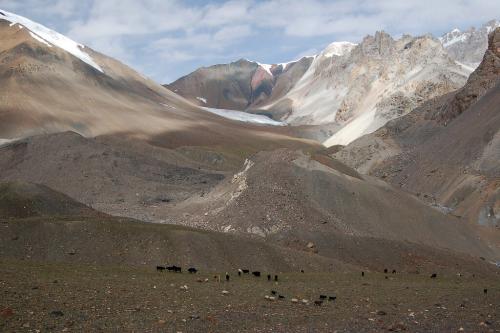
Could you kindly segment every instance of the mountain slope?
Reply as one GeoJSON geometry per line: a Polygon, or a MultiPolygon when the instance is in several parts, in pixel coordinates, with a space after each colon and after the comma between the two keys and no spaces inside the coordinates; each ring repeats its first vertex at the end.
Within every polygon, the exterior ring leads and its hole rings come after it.
{"type": "Polygon", "coordinates": [[[11,139],[46,133],[73,131],[88,137],[120,133],[168,147],[191,146],[230,146],[237,150],[252,151],[252,147],[278,144],[306,146],[315,144],[292,138],[292,132],[285,128],[275,128],[271,126],[259,126],[231,121],[203,110],[117,61],[72,41],[27,19],[2,11],[4,15],[0,15],[0,102],[0,140],[11,139]]]}
{"type": "Polygon", "coordinates": [[[165,86],[169,89],[179,94],[192,102],[201,106],[222,109],[243,110],[265,104],[282,96],[288,92],[307,69],[312,61],[311,57],[305,57],[300,60],[288,63],[268,65],[242,59],[232,63],[201,68],[165,86]]]}
{"type": "MultiPolygon", "coordinates": [[[[358,45],[342,56],[325,57],[321,56],[317,57],[309,70],[290,92],[282,99],[290,102],[290,110],[285,120],[293,124],[315,124],[336,123],[341,127],[332,137],[325,141],[325,145],[346,144],[364,134],[375,130],[390,120],[405,114],[426,100],[461,87],[464,83],[468,73],[449,59],[439,42],[428,36],[420,37],[403,36],[400,40],[395,40],[386,33],[379,32],[372,36],[368,36],[358,45]]],[[[281,108],[278,103],[265,108],[271,112],[281,108]]]]}
{"type": "Polygon", "coordinates": [[[463,217],[475,224],[498,226],[500,218],[500,183],[498,177],[500,170],[498,159],[500,155],[499,137],[500,133],[500,27],[489,35],[489,45],[482,62],[468,80],[466,85],[455,93],[438,98],[415,110],[406,116],[391,122],[376,132],[355,141],[334,155],[346,163],[362,172],[382,177],[391,183],[418,195],[424,200],[439,206],[444,210],[463,217]]]}

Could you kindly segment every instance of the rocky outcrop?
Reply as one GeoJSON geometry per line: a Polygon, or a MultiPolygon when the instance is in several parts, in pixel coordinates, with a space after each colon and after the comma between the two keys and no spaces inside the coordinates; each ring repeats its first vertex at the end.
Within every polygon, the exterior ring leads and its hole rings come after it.
{"type": "Polygon", "coordinates": [[[359,138],[333,155],[345,163],[363,173],[379,177],[414,194],[429,204],[443,211],[463,218],[475,224],[494,226],[498,227],[500,222],[500,186],[498,178],[500,167],[498,160],[500,149],[500,27],[489,35],[489,45],[482,62],[468,80],[463,88],[457,91],[428,101],[407,115],[390,122],[374,133],[359,138]]]}
{"type": "Polygon", "coordinates": [[[484,55],[483,60],[476,70],[470,76],[465,86],[456,93],[454,99],[441,110],[436,116],[440,123],[446,124],[459,115],[480,99],[485,93],[500,82],[500,26],[489,35],[488,47],[484,55]]]}

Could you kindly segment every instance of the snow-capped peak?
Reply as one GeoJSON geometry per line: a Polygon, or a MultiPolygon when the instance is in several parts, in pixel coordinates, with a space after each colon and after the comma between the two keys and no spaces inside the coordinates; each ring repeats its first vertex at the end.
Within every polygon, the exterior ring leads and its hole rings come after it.
{"type": "Polygon", "coordinates": [[[462,33],[459,29],[456,28],[451,31],[445,34],[441,37],[440,36],[439,40],[445,48],[450,46],[456,43],[466,41],[470,34],[466,32],[462,33]]]}
{"type": "Polygon", "coordinates": [[[352,51],[357,44],[349,42],[344,41],[342,42],[334,42],[328,45],[322,53],[323,56],[326,57],[338,56],[342,56],[352,51]]]}
{"type": "Polygon", "coordinates": [[[92,59],[90,55],[82,51],[84,47],[83,45],[79,44],[65,36],[46,27],[21,16],[0,9],[0,12],[4,15],[0,15],[0,18],[11,22],[11,26],[18,24],[25,27],[29,30],[32,37],[38,41],[50,47],[54,45],[64,50],[101,72],[104,72],[97,63],[92,59]]]}
{"type": "Polygon", "coordinates": [[[272,65],[268,64],[264,64],[260,63],[257,62],[257,64],[261,67],[271,76],[273,76],[272,72],[271,71],[272,65]]]}

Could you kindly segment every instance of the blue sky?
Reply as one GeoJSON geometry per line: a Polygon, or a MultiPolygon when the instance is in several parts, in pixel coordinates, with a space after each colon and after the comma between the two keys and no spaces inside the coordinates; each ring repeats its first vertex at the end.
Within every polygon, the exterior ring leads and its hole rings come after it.
{"type": "Polygon", "coordinates": [[[239,1],[163,0],[0,0],[0,8],[27,17],[62,33],[101,52],[114,57],[161,83],[168,83],[200,67],[246,58],[264,63],[276,63],[289,61],[318,52],[331,42],[345,40],[358,43],[364,36],[383,29],[395,36],[405,33],[416,35],[431,33],[437,36],[456,27],[462,29],[480,25],[491,19],[500,18],[500,0],[358,0],[243,0],[239,1]]]}

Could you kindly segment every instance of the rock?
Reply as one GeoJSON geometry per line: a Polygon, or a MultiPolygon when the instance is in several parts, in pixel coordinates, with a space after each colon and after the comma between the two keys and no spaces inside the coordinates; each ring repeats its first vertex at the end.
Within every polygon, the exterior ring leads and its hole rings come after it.
{"type": "Polygon", "coordinates": [[[316,247],[314,243],[310,242],[308,242],[306,246],[307,246],[307,248],[311,249],[316,247]]]}
{"type": "Polygon", "coordinates": [[[293,303],[298,303],[298,299],[294,298],[292,298],[291,301],[293,303]]]}
{"type": "Polygon", "coordinates": [[[225,290],[223,290],[222,293],[224,295],[228,295],[229,293],[229,291],[225,290]]]}
{"type": "Polygon", "coordinates": [[[0,317],[7,318],[13,316],[14,314],[13,310],[10,308],[5,308],[0,311],[0,317]]]}
{"type": "Polygon", "coordinates": [[[58,310],[55,310],[51,312],[50,315],[54,317],[60,317],[64,316],[64,313],[62,311],[58,310]]]}

